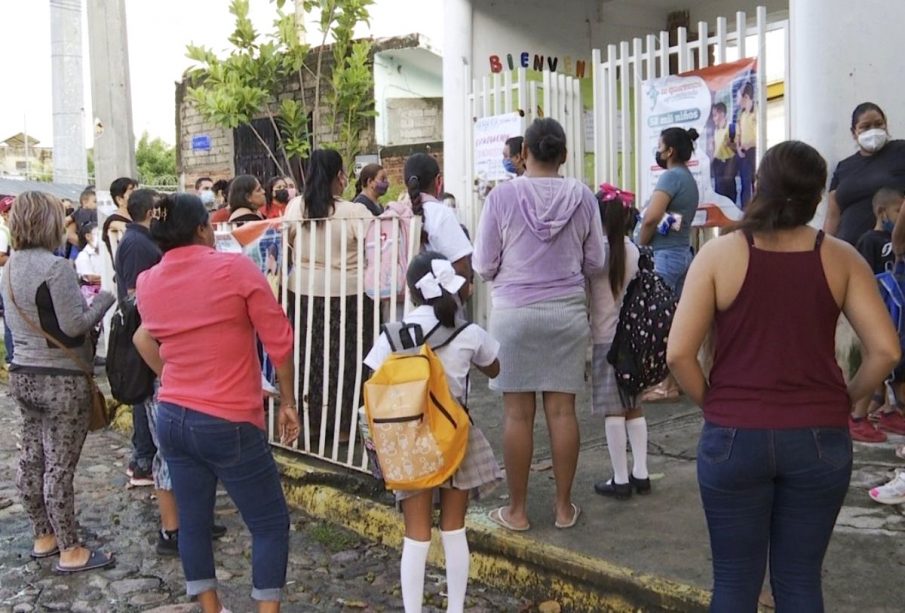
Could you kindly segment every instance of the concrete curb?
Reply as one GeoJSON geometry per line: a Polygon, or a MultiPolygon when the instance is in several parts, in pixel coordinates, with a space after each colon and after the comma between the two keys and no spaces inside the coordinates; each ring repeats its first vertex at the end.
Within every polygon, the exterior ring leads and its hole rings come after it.
{"type": "MultiPolygon", "coordinates": [[[[629,569],[548,544],[544,544],[498,527],[482,515],[470,513],[467,519],[471,552],[471,578],[480,582],[532,600],[557,600],[568,611],[611,611],[615,612],[660,611],[703,612],[707,610],[711,594],[699,588],[635,572],[629,569]]],[[[287,500],[313,517],[339,524],[365,538],[398,549],[402,546],[403,522],[391,503],[391,498],[375,486],[376,482],[364,476],[351,475],[323,463],[275,449],[274,454],[283,477],[287,500]]],[[[442,547],[436,530],[429,560],[433,564],[443,567],[442,547]]]]}

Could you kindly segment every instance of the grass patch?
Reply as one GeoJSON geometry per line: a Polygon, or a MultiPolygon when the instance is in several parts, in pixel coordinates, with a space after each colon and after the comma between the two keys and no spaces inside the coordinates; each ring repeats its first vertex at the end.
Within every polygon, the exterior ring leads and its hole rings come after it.
{"type": "Polygon", "coordinates": [[[308,525],[306,529],[313,539],[320,544],[326,549],[332,553],[336,553],[353,548],[360,543],[360,538],[355,534],[349,531],[327,522],[316,522],[308,525]]]}

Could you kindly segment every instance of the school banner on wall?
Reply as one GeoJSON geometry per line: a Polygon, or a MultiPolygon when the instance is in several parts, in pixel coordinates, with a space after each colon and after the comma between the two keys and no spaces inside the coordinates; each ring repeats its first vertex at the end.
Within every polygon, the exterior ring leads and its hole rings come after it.
{"type": "Polygon", "coordinates": [[[754,105],[757,99],[756,58],[745,59],[658,79],[646,80],[642,84],[640,157],[641,161],[640,191],[642,204],[648,202],[663,171],[657,164],[655,158],[661,132],[669,127],[694,128],[700,134],[688,166],[697,182],[700,195],[700,207],[694,225],[707,225],[721,215],[710,215],[709,223],[706,209],[715,207],[729,220],[740,219],[744,206],[752,195],[756,165],[757,111],[754,105]]]}
{"type": "Polygon", "coordinates": [[[518,112],[504,114],[480,118],[476,120],[474,130],[474,171],[476,179],[480,181],[496,181],[510,179],[513,175],[505,171],[503,167],[503,150],[506,140],[512,137],[522,135],[523,130],[522,126],[523,118],[518,112]]]}

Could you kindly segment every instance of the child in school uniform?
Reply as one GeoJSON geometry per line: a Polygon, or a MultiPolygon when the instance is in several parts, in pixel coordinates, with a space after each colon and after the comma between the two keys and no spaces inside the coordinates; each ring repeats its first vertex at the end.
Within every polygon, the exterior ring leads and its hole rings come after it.
{"type": "Polygon", "coordinates": [[[627,236],[634,221],[633,194],[622,191],[609,184],[603,184],[597,195],[606,240],[607,266],[605,273],[590,279],[591,324],[593,348],[592,363],[593,369],[592,414],[605,416],[605,433],[612,466],[612,477],[595,482],[594,489],[599,495],[627,500],[634,490],[641,494],[648,494],[651,490],[647,464],[647,424],[638,398],[619,391],[613,367],[606,358],[614,339],[626,288],[638,271],[639,251],[627,236]],[[631,444],[633,465],[629,473],[626,445],[631,444]]]}
{"type": "MultiPolygon", "coordinates": [[[[470,560],[464,524],[469,499],[481,497],[502,481],[503,475],[487,440],[475,423],[469,429],[466,455],[454,476],[439,488],[413,491],[396,491],[396,498],[404,515],[405,530],[400,573],[405,613],[420,613],[423,599],[424,576],[432,529],[432,513],[435,502],[439,499],[440,513],[439,524],[446,562],[448,613],[462,613],[464,607],[470,560]]],[[[451,263],[438,253],[428,251],[415,256],[407,270],[407,281],[415,308],[403,318],[405,324],[419,324],[427,341],[432,331],[441,326],[452,329],[464,328],[447,344],[435,350],[443,364],[450,391],[463,405],[467,392],[467,375],[472,365],[492,379],[499,373],[498,344],[482,327],[455,319],[460,306],[456,296],[468,281],[455,273],[451,263]]],[[[392,352],[386,333],[382,333],[363,362],[375,372],[392,352]]]]}

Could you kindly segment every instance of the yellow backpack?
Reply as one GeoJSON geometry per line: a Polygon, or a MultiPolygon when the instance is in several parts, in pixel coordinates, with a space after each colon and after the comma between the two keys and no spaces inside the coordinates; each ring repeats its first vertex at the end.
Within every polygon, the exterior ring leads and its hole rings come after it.
{"type": "Polygon", "coordinates": [[[467,411],[450,393],[443,365],[434,351],[448,344],[470,324],[451,329],[439,325],[424,336],[420,325],[391,322],[382,327],[393,353],[365,384],[364,399],[369,431],[377,456],[379,467],[388,489],[399,490],[416,490],[436,487],[446,482],[456,472],[466,453],[470,423],[467,411]]]}

